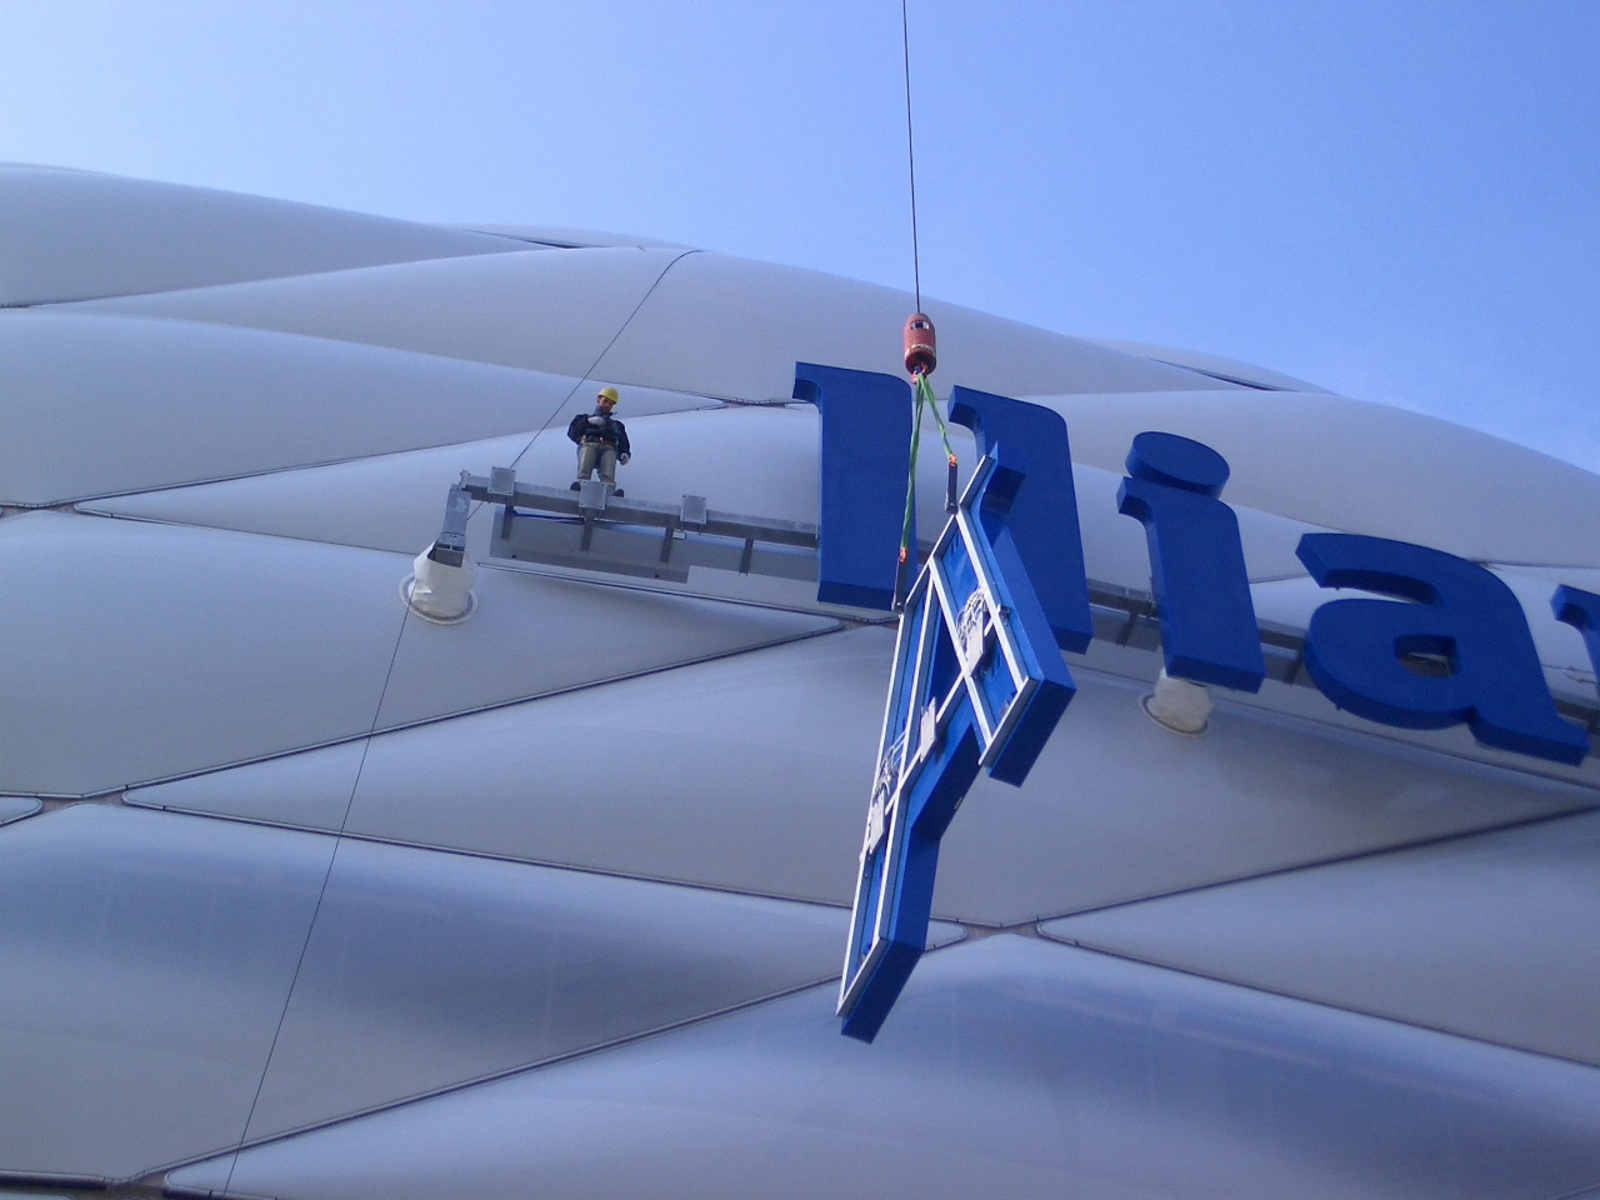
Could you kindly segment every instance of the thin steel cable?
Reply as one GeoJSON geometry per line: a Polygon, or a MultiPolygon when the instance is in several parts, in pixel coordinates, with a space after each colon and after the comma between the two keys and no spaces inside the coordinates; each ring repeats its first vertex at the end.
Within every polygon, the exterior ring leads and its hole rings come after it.
{"type": "Polygon", "coordinates": [[[907,0],[902,0],[902,21],[906,117],[911,223],[913,246],[914,288],[917,312],[923,311],[920,293],[920,269],[914,157],[914,151],[907,0]]]}
{"type": "Polygon", "coordinates": [[[222,1194],[228,1195],[274,1057],[309,949],[331,879],[370,747],[382,710],[411,612],[408,603],[402,614],[400,626],[371,723],[364,741],[360,760],[328,861],[304,940],[274,1032],[263,1069],[242,1129],[240,1140],[233,1152],[222,1194]]]}
{"type": "Polygon", "coordinates": [[[683,258],[700,251],[691,249],[683,251],[670,261],[643,295],[616,332],[599,352],[581,377],[574,382],[573,386],[510,464],[514,468],[532,448],[534,444],[583,385],[591,379],[594,372],[615,343],[623,334],[667,274],[683,258]]]}
{"type": "MultiPolygon", "coordinates": [[[[233,1153],[223,1191],[224,1196],[228,1193],[252,1123],[305,961],[342,843],[372,740],[382,711],[411,612],[408,604],[404,612],[372,720],[363,743],[362,753],[313,910],[306,934],[274,1032],[263,1069],[242,1129],[240,1140],[233,1153]]],[[[535,432],[512,462],[513,467],[529,452],[537,440],[593,373],[671,268],[686,255],[696,251],[689,250],[682,253],[669,262],[583,374],[535,432]]]]}
{"type": "MultiPolygon", "coordinates": [[[[589,381],[605,356],[631,323],[670,270],[686,256],[700,251],[692,249],[681,252],[669,262],[629,314],[622,324],[596,356],[582,376],[575,380],[568,392],[529,439],[509,465],[513,468],[529,453],[537,441],[585,383],[589,381]]],[[[470,509],[469,518],[477,513],[487,501],[477,501],[470,509]]]]}

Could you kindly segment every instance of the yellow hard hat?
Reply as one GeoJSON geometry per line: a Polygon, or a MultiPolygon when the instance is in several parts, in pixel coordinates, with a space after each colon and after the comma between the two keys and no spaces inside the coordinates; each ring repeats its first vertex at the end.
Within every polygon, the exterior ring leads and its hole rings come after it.
{"type": "Polygon", "coordinates": [[[597,395],[597,399],[602,400],[608,400],[614,404],[618,402],[619,398],[617,390],[613,387],[608,386],[601,389],[597,395]]]}

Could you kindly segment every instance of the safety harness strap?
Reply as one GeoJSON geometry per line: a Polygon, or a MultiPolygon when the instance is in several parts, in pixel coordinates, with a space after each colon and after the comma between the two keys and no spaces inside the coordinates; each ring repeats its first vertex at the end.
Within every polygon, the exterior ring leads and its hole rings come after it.
{"type": "Polygon", "coordinates": [[[914,376],[915,402],[913,416],[907,489],[898,562],[895,602],[898,608],[904,595],[909,557],[909,547],[914,509],[914,492],[923,410],[925,406],[932,411],[946,453],[948,469],[946,497],[946,512],[954,512],[957,506],[958,462],[949,440],[947,426],[924,371],[917,371],[914,376]]]}

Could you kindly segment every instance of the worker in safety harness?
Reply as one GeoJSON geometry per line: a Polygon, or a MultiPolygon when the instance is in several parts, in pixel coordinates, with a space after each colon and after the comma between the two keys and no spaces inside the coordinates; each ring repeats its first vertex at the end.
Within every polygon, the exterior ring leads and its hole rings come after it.
{"type": "Polygon", "coordinates": [[[630,445],[624,424],[611,415],[618,401],[618,393],[615,388],[607,386],[598,391],[594,413],[577,415],[568,426],[567,435],[577,446],[577,476],[570,488],[576,492],[598,467],[600,477],[610,490],[610,494],[620,498],[625,494],[616,484],[615,471],[618,464],[626,464],[630,457],[630,445]]]}

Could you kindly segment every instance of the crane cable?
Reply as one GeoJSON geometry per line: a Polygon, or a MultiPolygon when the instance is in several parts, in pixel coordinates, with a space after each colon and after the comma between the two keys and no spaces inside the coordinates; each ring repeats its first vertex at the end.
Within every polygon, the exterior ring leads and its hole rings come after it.
{"type": "MultiPolygon", "coordinates": [[[[958,464],[950,443],[947,426],[927,378],[929,367],[912,369],[915,396],[908,468],[907,492],[897,564],[895,607],[900,607],[904,598],[914,511],[915,476],[920,444],[920,433],[924,407],[931,410],[938,428],[947,460],[946,510],[954,513],[957,503],[958,464]]],[[[915,304],[918,316],[923,315],[920,288],[920,260],[917,216],[907,0],[901,0],[907,142],[915,304]]]]}
{"type": "Polygon", "coordinates": [[[911,224],[913,248],[914,290],[917,312],[922,310],[920,294],[920,269],[916,201],[913,133],[912,128],[912,107],[907,0],[901,0],[906,117],[911,224]]]}

